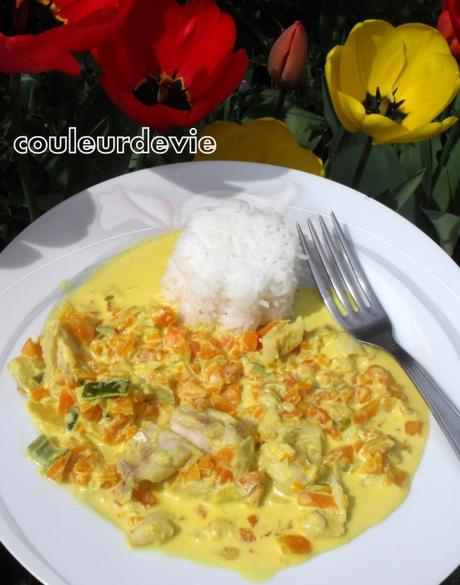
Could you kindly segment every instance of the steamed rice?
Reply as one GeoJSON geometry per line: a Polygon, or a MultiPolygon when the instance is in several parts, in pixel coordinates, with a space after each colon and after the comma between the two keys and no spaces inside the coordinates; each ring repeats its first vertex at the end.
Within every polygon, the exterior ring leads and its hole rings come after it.
{"type": "Polygon", "coordinates": [[[178,303],[180,315],[187,324],[217,323],[226,329],[235,330],[255,329],[268,321],[289,316],[298,282],[297,273],[298,243],[297,236],[290,230],[281,216],[271,211],[254,208],[240,200],[229,200],[212,209],[200,209],[191,216],[182,234],[178,240],[162,282],[163,294],[166,300],[178,303]]]}

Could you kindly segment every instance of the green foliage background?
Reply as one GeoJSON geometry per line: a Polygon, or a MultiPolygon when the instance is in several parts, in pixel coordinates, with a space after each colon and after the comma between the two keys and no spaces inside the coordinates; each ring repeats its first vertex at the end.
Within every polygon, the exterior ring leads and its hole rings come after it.
{"type": "MultiPolygon", "coordinates": [[[[313,149],[325,161],[328,177],[350,186],[366,139],[364,135],[350,135],[341,128],[331,107],[324,84],[324,65],[327,52],[338,43],[342,43],[355,23],[368,18],[382,18],[395,25],[407,22],[421,22],[435,26],[441,7],[441,1],[419,0],[326,0],[319,2],[307,0],[217,0],[222,8],[232,14],[238,26],[238,46],[246,48],[251,59],[245,85],[207,118],[202,125],[218,119],[237,121],[273,114],[277,95],[271,86],[266,67],[268,53],[277,36],[296,19],[302,21],[309,37],[309,61],[303,85],[287,95],[283,116],[301,145],[313,149]]],[[[67,126],[77,126],[79,135],[136,135],[140,128],[120,112],[109,100],[98,82],[97,68],[90,57],[85,54],[79,57],[82,64],[82,76],[76,78],[53,72],[32,76],[22,75],[20,97],[11,98],[11,78],[0,74],[0,249],[10,241],[30,222],[30,211],[26,204],[17,161],[12,148],[13,133],[11,107],[21,108],[25,134],[46,136],[66,133],[67,126]]],[[[403,214],[435,239],[459,262],[460,255],[460,125],[456,124],[446,135],[422,143],[405,145],[386,145],[373,148],[358,189],[403,214]]],[[[86,187],[115,176],[142,168],[187,160],[185,156],[83,155],[57,155],[28,156],[33,199],[39,214],[86,187]]],[[[0,582],[5,585],[30,585],[37,582],[0,546],[0,582]]],[[[458,571],[447,582],[452,585],[460,582],[458,571]]],[[[460,110],[460,99],[449,110],[460,110]]]]}

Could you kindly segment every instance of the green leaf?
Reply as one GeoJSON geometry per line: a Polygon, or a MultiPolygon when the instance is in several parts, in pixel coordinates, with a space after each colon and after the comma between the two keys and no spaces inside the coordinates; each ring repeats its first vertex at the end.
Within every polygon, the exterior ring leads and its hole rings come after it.
{"type": "Polygon", "coordinates": [[[384,189],[390,189],[396,184],[400,183],[407,178],[397,156],[397,151],[393,144],[384,144],[386,145],[373,146],[368,159],[359,188],[363,192],[372,197],[377,197],[384,189]]]}
{"type": "Polygon", "coordinates": [[[393,187],[382,193],[382,198],[384,203],[396,211],[400,211],[414,194],[421,182],[426,171],[426,169],[424,168],[414,173],[393,187]]]}
{"type": "Polygon", "coordinates": [[[439,137],[432,138],[434,139],[422,141],[420,145],[421,153],[421,166],[426,168],[426,173],[422,182],[423,187],[426,193],[430,194],[432,190],[432,179],[438,163],[438,156],[442,147],[441,141],[439,137]]]}
{"type": "Polygon", "coordinates": [[[333,180],[346,185],[351,186],[355,172],[357,166],[367,140],[367,136],[361,133],[357,134],[351,134],[345,131],[339,130],[333,140],[330,149],[331,150],[327,170],[327,177],[333,180]]]}
{"type": "Polygon", "coordinates": [[[296,137],[300,145],[306,148],[311,148],[312,136],[313,132],[320,132],[324,127],[324,119],[308,111],[297,106],[292,106],[286,111],[285,123],[291,131],[296,137]]]}
{"type": "Polygon", "coordinates": [[[321,90],[323,105],[325,119],[329,127],[334,135],[335,135],[342,126],[335,112],[326,82],[325,77],[323,77],[321,83],[321,90]]]}
{"type": "Polygon", "coordinates": [[[440,211],[446,212],[448,210],[449,206],[452,196],[450,183],[449,176],[449,172],[447,167],[443,167],[440,173],[432,192],[432,198],[438,207],[440,211]]]}
{"type": "Polygon", "coordinates": [[[449,213],[444,213],[440,211],[436,211],[423,209],[423,211],[434,227],[439,238],[440,243],[444,250],[450,255],[452,255],[460,235],[460,216],[449,213]]]}

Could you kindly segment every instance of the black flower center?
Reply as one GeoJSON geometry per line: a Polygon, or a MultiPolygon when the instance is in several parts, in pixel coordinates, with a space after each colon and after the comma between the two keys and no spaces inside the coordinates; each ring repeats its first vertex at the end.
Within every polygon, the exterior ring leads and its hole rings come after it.
{"type": "Polygon", "coordinates": [[[50,0],[0,0],[0,32],[6,36],[11,36],[31,34],[36,35],[66,24],[67,20],[59,16],[60,11],[56,4],[50,0]]]}
{"type": "Polygon", "coordinates": [[[408,114],[403,112],[400,109],[405,100],[396,101],[396,94],[398,90],[396,89],[389,95],[382,96],[379,87],[377,87],[375,96],[368,92],[364,101],[362,102],[366,112],[366,114],[380,114],[389,118],[400,125],[408,114]]]}
{"type": "Polygon", "coordinates": [[[158,104],[163,104],[184,111],[192,109],[189,93],[182,77],[176,77],[177,70],[170,76],[164,72],[156,76],[156,77],[149,75],[138,84],[132,92],[135,98],[145,105],[150,106],[158,104]]]}

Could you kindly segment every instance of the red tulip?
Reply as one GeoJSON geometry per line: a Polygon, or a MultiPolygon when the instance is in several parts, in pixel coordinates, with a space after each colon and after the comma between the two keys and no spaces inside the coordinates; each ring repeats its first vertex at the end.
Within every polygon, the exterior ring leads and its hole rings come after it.
{"type": "Polygon", "coordinates": [[[69,74],[77,75],[81,72],[78,62],[72,54],[93,48],[106,39],[120,24],[130,6],[132,0],[55,0],[3,0],[0,4],[0,71],[7,73],[38,73],[49,70],[60,70],[69,74]]]}
{"type": "Polygon", "coordinates": [[[233,51],[236,35],[235,25],[230,15],[222,13],[213,0],[192,0],[185,4],[179,4],[174,0],[137,0],[124,23],[116,34],[94,52],[94,57],[103,70],[101,81],[108,95],[116,105],[139,124],[165,130],[173,126],[189,127],[195,124],[222,102],[239,84],[247,67],[247,56],[244,50],[233,51]]]}
{"type": "Polygon", "coordinates": [[[290,88],[298,86],[301,82],[303,78],[307,61],[307,56],[308,44],[306,32],[301,22],[296,21],[281,34],[274,44],[270,52],[268,60],[268,71],[274,83],[284,88],[290,88]]]}
{"type": "Polygon", "coordinates": [[[446,39],[450,47],[451,52],[454,57],[459,58],[460,56],[460,0],[443,0],[443,9],[438,19],[437,28],[446,39]]]}

